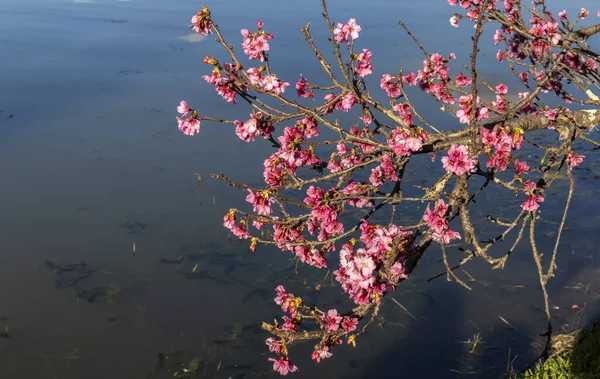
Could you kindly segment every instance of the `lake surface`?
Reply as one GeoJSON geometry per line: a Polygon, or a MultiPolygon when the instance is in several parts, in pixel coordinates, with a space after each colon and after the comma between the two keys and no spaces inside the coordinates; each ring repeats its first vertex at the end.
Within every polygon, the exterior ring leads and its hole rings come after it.
{"type": "MultiPolygon", "coordinates": [[[[205,55],[225,58],[213,38],[199,39],[188,30],[189,18],[203,5],[195,1],[162,0],[98,1],[84,0],[1,0],[0,7],[0,215],[0,329],[11,336],[0,340],[0,378],[14,379],[49,378],[169,378],[172,365],[200,357],[200,377],[231,378],[279,377],[271,369],[260,323],[281,315],[272,299],[275,285],[281,283],[297,294],[307,292],[309,300],[335,303],[346,297],[337,286],[313,290],[325,273],[301,267],[301,276],[295,276],[289,255],[263,248],[251,254],[246,245],[230,241],[221,223],[229,207],[244,205],[244,194],[208,177],[221,171],[241,182],[260,183],[266,151],[257,144],[243,144],[228,126],[203,124],[199,137],[183,137],[174,124],[175,108],[182,98],[209,116],[246,119],[248,109],[227,105],[201,77],[209,71],[202,61],[205,55]],[[72,266],[85,273],[91,266],[94,274],[79,281],[76,274],[64,272],[63,280],[76,283],[58,286],[49,265],[84,261],[88,266],[72,266]],[[185,253],[197,257],[192,265],[175,265],[169,260],[185,253]],[[301,283],[303,273],[316,280],[301,283]],[[196,172],[203,178],[198,187],[196,172]]],[[[471,292],[442,278],[426,281],[444,270],[438,251],[431,250],[422,260],[414,276],[393,295],[408,313],[389,300],[383,308],[383,316],[358,343],[359,347],[335,347],[333,359],[317,364],[310,361],[311,343],[293,347],[291,357],[301,370],[294,377],[360,378],[397,377],[416,378],[499,377],[515,356],[517,368],[526,365],[539,351],[532,343],[544,327],[543,305],[527,245],[522,245],[502,272],[476,261],[463,268],[473,277],[471,292]],[[466,342],[478,334],[484,339],[473,354],[466,342]]],[[[416,69],[423,58],[395,23],[403,18],[430,50],[467,56],[469,27],[454,29],[447,24],[453,10],[442,0],[403,1],[379,0],[366,1],[330,1],[330,14],[339,22],[355,16],[363,29],[359,42],[374,52],[375,86],[381,73],[396,71],[401,61],[406,71],[416,69]]],[[[598,312],[600,262],[597,205],[599,165],[597,153],[585,149],[586,161],[576,172],[580,188],[563,239],[558,275],[550,284],[557,329],[579,326],[598,312]]],[[[240,44],[239,28],[253,29],[260,18],[274,35],[271,55],[280,77],[293,83],[301,72],[309,78],[321,78],[309,48],[301,44],[300,28],[312,20],[314,38],[325,41],[319,1],[215,1],[205,2],[231,43],[240,44]]],[[[541,208],[544,222],[539,235],[542,249],[548,249],[561,213],[561,202],[548,199],[541,208]]],[[[512,82],[491,64],[483,64],[482,74],[512,82]]],[[[482,59],[493,57],[494,49],[485,46],[482,59]]],[[[431,114],[429,121],[446,122],[445,116],[431,114]]],[[[568,9],[572,13],[582,5],[593,9],[591,0],[568,9]]],[[[456,250],[450,254],[453,263],[462,257],[456,250]]]]}

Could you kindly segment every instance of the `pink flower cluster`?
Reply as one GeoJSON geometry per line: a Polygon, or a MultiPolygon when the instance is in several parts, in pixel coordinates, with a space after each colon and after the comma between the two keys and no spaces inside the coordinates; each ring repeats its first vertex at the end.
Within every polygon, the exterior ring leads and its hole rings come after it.
{"type": "MultiPolygon", "coordinates": [[[[354,96],[351,92],[347,92],[341,99],[330,105],[325,111],[325,114],[331,114],[335,108],[335,110],[340,110],[344,112],[348,112],[357,102],[354,96]]],[[[324,99],[325,103],[330,102],[336,98],[336,95],[332,93],[325,95],[324,99]]]]}
{"type": "Polygon", "coordinates": [[[451,230],[448,225],[446,219],[446,214],[448,210],[448,206],[443,199],[437,200],[437,203],[432,211],[428,206],[423,217],[424,221],[426,221],[433,232],[432,239],[437,242],[446,244],[455,239],[461,239],[460,234],[457,232],[451,230]]]}
{"type": "Polygon", "coordinates": [[[393,106],[393,110],[399,112],[400,116],[404,122],[404,126],[410,126],[413,124],[412,111],[410,105],[407,103],[403,103],[401,104],[397,104],[393,106]]]}
{"type": "Polygon", "coordinates": [[[505,171],[510,160],[513,149],[520,149],[523,139],[522,133],[515,130],[513,130],[511,135],[511,128],[507,126],[503,128],[499,125],[496,125],[492,130],[482,127],[480,131],[482,138],[482,142],[485,146],[485,150],[489,153],[489,159],[485,166],[488,168],[494,168],[498,171],[505,171]]]}
{"type": "Polygon", "coordinates": [[[353,180],[350,180],[346,186],[340,192],[345,195],[349,197],[353,195],[359,195],[362,197],[350,198],[348,204],[357,208],[370,207],[374,206],[374,201],[366,198],[372,188],[367,182],[363,182],[357,183],[353,180]]]}
{"type": "Polygon", "coordinates": [[[403,77],[403,81],[410,85],[417,79],[420,89],[447,104],[454,104],[456,100],[448,86],[448,84],[451,80],[448,73],[449,73],[448,61],[457,57],[451,53],[448,59],[443,58],[440,54],[434,53],[429,57],[431,58],[423,61],[423,69],[418,71],[418,75],[416,76],[412,73],[405,77],[403,77]]]}
{"type": "MultiPolygon", "coordinates": [[[[357,318],[353,318],[346,316],[343,317],[338,314],[337,310],[332,309],[323,314],[321,321],[321,328],[326,330],[336,332],[341,326],[344,330],[344,332],[348,333],[355,330],[359,321],[357,318]]],[[[333,342],[329,340],[321,343],[315,346],[315,349],[312,354],[312,359],[319,363],[321,360],[329,358],[332,356],[330,349],[334,344],[340,344],[341,340],[336,338],[333,342]]]]}
{"type": "Polygon", "coordinates": [[[582,55],[571,53],[573,52],[568,52],[563,59],[563,63],[567,64],[571,68],[580,72],[585,73],[592,72],[597,69],[597,65],[596,61],[592,58],[586,59],[582,55]]]}
{"type": "Polygon", "coordinates": [[[292,373],[298,371],[298,367],[292,364],[290,360],[282,355],[279,359],[270,358],[267,360],[274,362],[273,365],[273,370],[278,372],[282,375],[284,376],[288,374],[288,373],[292,373]]]}
{"type": "Polygon", "coordinates": [[[271,136],[271,134],[274,130],[272,123],[264,119],[261,113],[252,113],[247,121],[243,122],[238,120],[234,120],[236,127],[236,135],[242,140],[246,142],[251,142],[255,140],[255,137],[262,135],[265,139],[269,139],[271,136]]]}
{"type": "MultiPolygon", "coordinates": [[[[465,9],[469,9],[467,16],[473,21],[477,21],[479,13],[479,7],[483,2],[483,0],[447,0],[449,5],[454,6],[458,4],[465,9]]],[[[488,9],[492,9],[496,7],[496,0],[491,0],[488,5],[488,9]]],[[[510,2],[513,0],[508,0],[504,2],[510,2]]]]}
{"type": "Polygon", "coordinates": [[[465,174],[469,175],[472,172],[476,172],[477,157],[469,157],[466,145],[460,145],[452,144],[449,150],[447,156],[442,157],[443,166],[446,171],[451,172],[459,176],[465,174]]]}
{"type": "Polygon", "coordinates": [[[315,97],[313,91],[309,89],[309,86],[307,81],[306,78],[301,75],[300,79],[297,82],[295,87],[297,92],[298,96],[305,98],[310,98],[314,99],[315,97]]]}
{"type": "Polygon", "coordinates": [[[577,166],[581,163],[582,163],[585,156],[576,153],[572,151],[569,151],[566,156],[566,158],[568,165],[571,170],[577,166]]]}
{"type": "Polygon", "coordinates": [[[363,162],[362,156],[358,154],[357,149],[350,149],[345,144],[341,144],[341,143],[336,146],[337,152],[332,154],[328,163],[327,167],[332,173],[341,171],[344,168],[348,168],[356,165],[363,162]],[[341,157],[341,161],[338,161],[334,158],[337,156],[341,157]]]}
{"type": "Polygon", "coordinates": [[[468,86],[472,84],[472,79],[469,77],[468,77],[461,73],[462,74],[458,74],[455,80],[456,85],[462,87],[468,86]]]}
{"type": "Polygon", "coordinates": [[[191,24],[189,27],[197,33],[205,35],[205,36],[212,33],[212,29],[211,28],[212,22],[210,18],[210,12],[206,6],[202,6],[202,10],[195,15],[191,19],[191,24]]]}
{"type": "MultiPolygon", "coordinates": [[[[218,94],[225,100],[234,104],[236,104],[236,94],[235,85],[236,77],[227,76],[223,76],[221,70],[215,62],[216,62],[213,58],[205,57],[204,62],[208,64],[213,64],[214,66],[213,70],[211,75],[204,75],[203,77],[206,81],[214,86],[218,94]]],[[[235,74],[233,65],[226,63],[226,69],[235,74]]]]}
{"type": "Polygon", "coordinates": [[[291,226],[275,224],[273,227],[274,229],[274,241],[278,243],[277,247],[284,251],[290,251],[297,255],[302,262],[317,268],[322,268],[327,267],[327,262],[322,251],[303,245],[297,244],[305,240],[302,234],[302,227],[291,226]]]}
{"type": "Polygon", "coordinates": [[[406,278],[404,263],[414,244],[413,232],[400,230],[397,226],[393,225],[387,228],[372,226],[364,220],[361,226],[361,234],[360,241],[364,244],[364,248],[358,248],[355,253],[354,249],[356,242],[353,240],[343,245],[340,251],[340,268],[335,271],[336,279],[341,284],[343,289],[356,304],[367,304],[378,301],[384,293],[395,288],[395,284],[401,279],[406,278]],[[388,273],[383,259],[393,251],[399,252],[388,273]]]}
{"type": "Polygon", "coordinates": [[[339,216],[342,210],[340,206],[330,202],[339,195],[333,188],[326,192],[321,188],[310,186],[307,190],[307,196],[303,202],[312,208],[311,213],[311,217],[307,223],[309,233],[313,234],[319,228],[318,241],[325,241],[333,235],[343,233],[344,229],[344,224],[339,221],[339,216]]]}
{"type": "Polygon", "coordinates": [[[387,141],[397,156],[409,156],[414,152],[420,151],[424,144],[429,138],[423,129],[419,127],[413,128],[398,127],[388,134],[387,141]]]}
{"type": "Polygon", "coordinates": [[[249,239],[250,235],[248,232],[246,225],[246,220],[242,219],[238,225],[236,219],[236,213],[232,208],[224,217],[224,221],[223,225],[232,232],[232,234],[240,239],[249,239]]]}
{"type": "Polygon", "coordinates": [[[182,100],[176,110],[181,114],[182,117],[176,117],[177,122],[179,130],[183,132],[186,135],[191,136],[199,133],[201,124],[200,120],[196,118],[196,113],[193,109],[189,108],[186,102],[182,100]],[[183,118],[191,112],[192,114],[189,118],[183,118]]]}
{"type": "Polygon", "coordinates": [[[559,24],[555,22],[549,21],[544,22],[538,19],[533,19],[536,21],[530,29],[530,31],[535,37],[542,38],[547,36],[550,41],[554,44],[558,44],[562,37],[559,33],[559,24]]]}
{"type": "Polygon", "coordinates": [[[374,71],[371,65],[372,53],[366,49],[362,49],[364,51],[356,56],[357,65],[355,69],[357,74],[362,77],[370,74],[374,71]]]}
{"type": "Polygon", "coordinates": [[[521,204],[521,208],[526,211],[534,211],[539,207],[539,203],[543,202],[544,200],[543,196],[536,195],[535,191],[537,187],[536,183],[528,180],[523,183],[524,191],[528,196],[527,200],[521,204]]]}
{"type": "MultiPolygon", "coordinates": [[[[473,100],[473,96],[474,95],[470,94],[466,96],[461,96],[459,99],[459,104],[460,110],[457,111],[456,115],[459,119],[461,124],[468,124],[470,121],[470,115],[474,105],[473,100]]],[[[477,107],[476,120],[480,121],[489,117],[489,109],[486,107],[477,107]]],[[[478,96],[475,103],[479,104],[480,101],[478,96]]]]}
{"type": "Polygon", "coordinates": [[[527,174],[529,172],[530,168],[526,162],[520,161],[518,159],[514,161],[515,165],[515,177],[519,177],[523,174],[527,174]]]}
{"type": "Polygon", "coordinates": [[[279,95],[284,92],[286,87],[290,86],[290,83],[280,81],[274,73],[270,75],[263,75],[259,83],[266,92],[271,92],[279,95]]]}
{"type": "Polygon", "coordinates": [[[380,83],[380,87],[385,90],[389,97],[396,98],[400,96],[402,83],[396,77],[389,74],[384,74],[381,79],[380,83]]]}
{"type": "Polygon", "coordinates": [[[249,193],[246,198],[246,201],[252,204],[254,212],[260,215],[269,215],[272,211],[271,206],[274,201],[275,200],[271,197],[267,191],[256,192],[256,193],[249,189],[248,190],[249,193]]]}
{"type": "Polygon", "coordinates": [[[297,121],[294,127],[285,127],[283,135],[278,138],[281,147],[264,162],[264,171],[263,175],[266,183],[276,187],[283,185],[283,181],[286,173],[294,174],[299,167],[316,165],[321,162],[312,149],[303,150],[300,145],[307,139],[319,135],[316,122],[312,117],[309,116],[297,121]]]}
{"type": "Polygon", "coordinates": [[[337,25],[333,32],[334,32],[336,42],[342,44],[340,43],[345,43],[349,45],[351,37],[354,40],[358,38],[361,30],[360,26],[356,24],[356,19],[352,18],[345,24],[337,23],[337,25]]]}
{"type": "Polygon", "coordinates": [[[274,93],[277,95],[279,95],[284,92],[286,87],[287,87],[291,84],[287,82],[283,82],[274,75],[263,74],[264,67],[257,68],[248,68],[246,71],[250,84],[260,86],[264,91],[274,93]]]}
{"type": "Polygon", "coordinates": [[[381,164],[371,170],[371,174],[369,180],[373,186],[379,186],[383,185],[386,181],[398,181],[399,179],[396,173],[396,170],[393,164],[392,159],[389,155],[385,154],[382,159],[381,164]]]}
{"type": "Polygon", "coordinates": [[[242,29],[241,33],[243,37],[242,48],[243,46],[244,53],[248,55],[249,59],[264,61],[264,53],[269,50],[270,47],[267,40],[273,39],[273,35],[262,30],[263,23],[260,20],[258,23],[258,31],[254,33],[250,33],[247,29],[242,29]]]}

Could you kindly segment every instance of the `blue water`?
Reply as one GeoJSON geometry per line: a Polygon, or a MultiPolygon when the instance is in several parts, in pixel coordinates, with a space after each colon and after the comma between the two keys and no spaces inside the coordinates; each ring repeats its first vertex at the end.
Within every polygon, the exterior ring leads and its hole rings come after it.
{"type": "MultiPolygon", "coordinates": [[[[241,205],[245,195],[209,178],[209,173],[225,172],[239,181],[260,183],[265,150],[258,144],[245,144],[236,138],[230,126],[203,123],[199,137],[184,137],[174,125],[175,108],[182,98],[206,115],[245,119],[249,109],[224,103],[200,77],[209,71],[201,60],[207,55],[225,59],[212,37],[202,41],[192,37],[186,25],[202,4],[195,1],[157,0],[106,1],[4,0],[0,4],[0,231],[0,328],[11,335],[0,339],[0,378],[172,378],[167,361],[163,370],[154,374],[158,354],[184,350],[183,363],[200,356],[202,377],[235,378],[273,377],[260,324],[281,314],[272,301],[274,285],[283,283],[298,294],[306,290],[289,267],[290,256],[266,248],[250,254],[245,244],[230,243],[220,221],[230,207],[241,205]],[[42,263],[47,260],[88,263],[104,272],[93,279],[116,292],[113,301],[87,302],[76,297],[74,289],[55,289],[51,272],[42,263]],[[159,263],[159,258],[192,252],[217,255],[200,263],[211,278],[187,280],[176,273],[176,266],[159,263]],[[203,178],[198,189],[195,172],[203,178]]],[[[543,306],[527,248],[524,244],[501,273],[477,261],[464,268],[475,280],[472,293],[442,278],[427,283],[425,279],[444,271],[437,250],[423,258],[414,277],[400,287],[394,297],[410,311],[410,315],[388,300],[382,313],[386,321],[378,320],[356,347],[335,347],[333,359],[317,364],[310,361],[311,343],[293,347],[290,354],[301,370],[294,377],[360,378],[367,377],[456,378],[464,371],[477,378],[499,377],[506,369],[507,356],[518,355],[517,366],[526,364],[539,351],[530,345],[537,333],[543,332],[543,306]],[[469,354],[466,341],[478,332],[484,341],[476,354],[469,354]],[[511,331],[499,316],[517,328],[511,331]]],[[[470,27],[452,28],[447,24],[453,10],[440,0],[402,1],[380,0],[368,1],[330,1],[331,16],[343,22],[354,15],[364,30],[358,42],[374,51],[375,89],[380,72],[396,72],[401,61],[407,71],[417,69],[423,57],[395,22],[401,17],[431,52],[454,53],[467,59],[470,27]]],[[[206,1],[230,43],[240,43],[239,28],[253,29],[260,18],[275,36],[270,57],[279,76],[293,83],[300,73],[315,81],[323,77],[299,31],[310,20],[314,37],[326,51],[324,24],[320,21],[320,2],[262,1],[206,1]]],[[[597,214],[592,199],[598,194],[596,153],[584,152],[589,158],[579,172],[583,191],[571,214],[558,276],[552,283],[558,325],[577,326],[593,314],[598,296],[597,214]],[[578,283],[591,284],[587,291],[568,289],[578,283]],[[571,310],[571,304],[586,305],[585,313],[571,310]]],[[[510,84],[512,79],[490,61],[495,49],[487,47],[482,50],[482,73],[510,84]]],[[[343,300],[340,288],[324,288],[321,293],[308,292],[315,299],[343,300]]],[[[550,222],[559,216],[561,207],[547,205],[545,218],[550,222]]],[[[426,112],[429,122],[454,122],[436,112],[426,112]]],[[[309,277],[322,277],[326,273],[303,268],[309,277]]],[[[593,11],[592,0],[577,2],[593,11]]],[[[462,257],[456,250],[450,253],[454,263],[462,257]]],[[[433,105],[416,95],[428,108],[433,105]]]]}

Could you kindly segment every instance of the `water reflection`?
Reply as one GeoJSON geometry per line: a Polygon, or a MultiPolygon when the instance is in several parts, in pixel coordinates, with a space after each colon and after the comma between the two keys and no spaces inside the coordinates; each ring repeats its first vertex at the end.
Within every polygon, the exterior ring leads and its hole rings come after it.
{"type": "MultiPolygon", "coordinates": [[[[306,293],[310,301],[338,304],[346,298],[323,279],[325,272],[300,268],[310,281],[300,282],[287,255],[266,248],[249,254],[246,245],[230,241],[219,221],[228,209],[244,202],[240,193],[212,180],[204,180],[198,189],[195,173],[227,172],[238,180],[254,182],[260,179],[263,155],[235,138],[228,127],[203,124],[199,138],[185,138],[174,126],[174,108],[182,98],[218,117],[246,117],[247,109],[226,105],[200,77],[208,70],[201,64],[203,56],[221,54],[217,44],[186,35],[189,18],[200,4],[191,1],[97,2],[86,7],[59,0],[4,3],[0,18],[0,163],[3,172],[0,264],[0,331],[8,327],[7,338],[0,336],[0,378],[171,378],[174,369],[190,369],[194,362],[201,377],[277,377],[270,369],[259,323],[280,314],[271,300],[273,284],[284,281],[293,292],[306,293]],[[45,262],[85,263],[108,274],[84,279],[89,287],[57,289],[45,262]]],[[[362,378],[401,374],[413,378],[455,378],[462,372],[472,372],[471,377],[493,377],[503,372],[509,353],[525,361],[532,356],[531,337],[539,333],[543,312],[528,252],[525,248],[514,253],[505,271],[497,272],[476,261],[458,273],[475,289],[470,293],[442,278],[426,281],[444,270],[435,249],[419,264],[416,275],[393,296],[407,311],[388,301],[382,314],[387,322],[376,326],[359,344],[360,348],[338,347],[333,359],[317,365],[310,361],[311,346],[298,346],[293,353],[300,370],[296,377],[362,378]],[[470,354],[467,342],[478,332],[483,339],[477,354],[470,354]]],[[[374,48],[374,66],[383,72],[396,71],[401,60],[409,71],[421,64],[419,52],[394,24],[402,16],[431,49],[447,53],[454,40],[470,32],[466,27],[441,36],[436,30],[445,26],[451,11],[437,1],[400,2],[370,1],[368,10],[361,1],[332,1],[329,10],[341,20],[358,14],[365,30],[359,41],[374,48]]],[[[322,38],[326,29],[318,22],[319,4],[298,6],[297,1],[207,2],[232,44],[240,42],[239,28],[261,19],[276,36],[272,43],[272,57],[280,76],[292,81],[300,71],[312,79],[322,78],[305,46],[298,30],[313,19],[313,37],[322,38]]],[[[597,268],[597,213],[586,202],[575,204],[558,276],[552,283],[558,323],[571,324],[586,321],[600,290],[593,274],[597,268]],[[590,304],[582,314],[570,306],[590,304]]],[[[595,177],[578,181],[590,200],[599,193],[595,177]]],[[[449,124],[447,117],[432,112],[430,122],[449,124]]],[[[588,178],[598,172],[590,152],[588,178]]],[[[467,45],[458,45],[455,52],[465,57],[467,45]]],[[[491,65],[482,70],[502,79],[491,65]]],[[[550,222],[554,212],[550,205],[544,209],[550,222]]]]}

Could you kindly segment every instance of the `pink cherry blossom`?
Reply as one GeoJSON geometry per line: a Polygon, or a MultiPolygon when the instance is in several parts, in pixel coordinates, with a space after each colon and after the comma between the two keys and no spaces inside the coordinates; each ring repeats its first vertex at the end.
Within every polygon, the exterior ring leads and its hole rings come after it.
{"type": "Polygon", "coordinates": [[[582,7],[579,13],[579,17],[582,19],[584,19],[588,17],[589,15],[589,11],[586,9],[582,7]]]}
{"type": "Polygon", "coordinates": [[[176,119],[178,123],[178,128],[186,135],[191,136],[196,134],[199,133],[200,129],[200,124],[201,124],[200,120],[199,120],[195,118],[185,118],[176,117],[176,119]]]}
{"type": "Polygon", "coordinates": [[[359,322],[358,318],[354,318],[345,316],[341,322],[341,325],[344,330],[349,333],[357,329],[358,322],[359,322]]]}
{"type": "Polygon", "coordinates": [[[266,92],[272,92],[278,95],[284,92],[286,87],[290,85],[288,82],[283,82],[278,79],[273,73],[272,75],[266,75],[261,78],[260,84],[266,92]]]}
{"type": "Polygon", "coordinates": [[[335,331],[339,329],[342,318],[343,317],[339,316],[337,310],[333,309],[331,309],[321,317],[324,324],[323,327],[328,331],[335,331]]]}
{"type": "Polygon", "coordinates": [[[407,103],[403,103],[401,104],[396,104],[393,108],[393,110],[399,112],[400,115],[403,121],[405,126],[410,126],[413,124],[412,111],[409,104],[407,103]]]}
{"type": "Polygon", "coordinates": [[[237,120],[234,121],[236,125],[236,134],[242,141],[249,142],[254,141],[258,131],[256,119],[252,118],[245,122],[237,120]]]}
{"type": "Polygon", "coordinates": [[[313,92],[309,87],[306,78],[301,75],[300,79],[297,82],[295,86],[298,96],[305,98],[310,98],[315,99],[314,93],[313,92]]]}
{"type": "Polygon", "coordinates": [[[525,174],[529,172],[530,168],[526,162],[515,160],[515,175],[518,176],[525,174]]]}
{"type": "Polygon", "coordinates": [[[450,24],[455,27],[459,27],[459,22],[458,24],[459,18],[456,16],[452,16],[449,21],[450,21],[450,24]]]}
{"type": "Polygon", "coordinates": [[[411,72],[409,75],[403,76],[402,77],[402,81],[410,86],[414,86],[417,85],[417,75],[411,72]]]}
{"type": "Polygon", "coordinates": [[[451,230],[447,224],[446,215],[448,210],[448,206],[443,199],[439,199],[432,211],[428,206],[422,219],[428,223],[428,225],[432,231],[432,239],[437,242],[446,244],[455,239],[461,239],[460,234],[451,230]]]}
{"type": "Polygon", "coordinates": [[[341,104],[341,108],[344,112],[348,112],[357,102],[354,96],[351,92],[347,92],[342,98],[339,104],[341,104]]]}
{"type": "Polygon", "coordinates": [[[361,31],[361,27],[360,26],[356,24],[356,20],[352,17],[345,26],[344,28],[344,32],[352,37],[352,39],[357,39],[359,36],[359,32],[361,31]]]}
{"type": "Polygon", "coordinates": [[[284,330],[291,332],[296,332],[298,329],[298,323],[297,323],[295,318],[291,318],[287,316],[283,316],[284,324],[280,327],[284,330]]]}
{"type": "Polygon", "coordinates": [[[191,18],[191,25],[188,27],[192,29],[197,33],[205,35],[205,36],[212,33],[211,27],[213,22],[210,19],[210,12],[206,6],[202,6],[202,11],[199,12],[191,18]]]}
{"type": "Polygon", "coordinates": [[[315,360],[319,364],[321,360],[329,358],[333,355],[332,354],[329,350],[329,346],[323,346],[317,345],[311,356],[313,360],[315,360]]]}
{"type": "Polygon", "coordinates": [[[504,83],[503,85],[502,83],[495,87],[497,92],[502,95],[506,95],[508,92],[508,88],[504,83]]]}
{"type": "Polygon", "coordinates": [[[466,145],[459,145],[453,144],[448,151],[448,156],[443,157],[442,160],[443,166],[446,171],[451,172],[459,176],[464,174],[468,175],[476,170],[477,157],[469,157],[466,145]]]}
{"type": "Polygon", "coordinates": [[[254,208],[254,212],[260,215],[269,215],[272,211],[271,206],[274,201],[273,197],[269,197],[268,193],[263,192],[259,192],[255,193],[252,190],[248,189],[249,193],[246,198],[246,201],[252,204],[254,208]]]}
{"type": "Polygon", "coordinates": [[[357,59],[357,66],[355,69],[359,76],[364,77],[372,73],[373,72],[371,64],[372,53],[366,49],[363,49],[363,52],[358,55],[356,61],[357,59]]]}
{"type": "Polygon", "coordinates": [[[245,71],[248,77],[248,79],[252,85],[257,85],[260,83],[261,79],[261,71],[255,68],[249,68],[245,71]]]}
{"type": "Polygon", "coordinates": [[[182,100],[177,108],[177,112],[181,114],[182,116],[186,116],[192,109],[188,106],[186,102],[182,100]]]}
{"type": "MultiPolygon", "coordinates": [[[[380,87],[385,90],[388,96],[395,98],[399,96],[401,92],[399,84],[396,78],[389,74],[384,74],[381,79],[380,83],[380,87]]],[[[415,78],[415,85],[416,83],[416,76],[415,78]]]]}
{"type": "Polygon", "coordinates": [[[470,85],[472,83],[472,79],[468,77],[467,77],[461,73],[462,74],[458,74],[455,81],[457,85],[462,87],[470,85]]]}
{"type": "Polygon", "coordinates": [[[449,244],[452,240],[457,239],[461,239],[461,237],[459,233],[448,228],[447,228],[442,231],[443,232],[437,233],[439,232],[434,232],[432,235],[432,239],[437,242],[445,244],[449,244]]]}
{"type": "Polygon", "coordinates": [[[562,20],[566,20],[567,18],[567,11],[565,10],[559,12],[559,18],[562,20]]]}
{"type": "Polygon", "coordinates": [[[278,359],[270,358],[267,360],[274,362],[273,365],[273,370],[278,372],[282,375],[284,376],[290,373],[296,372],[299,369],[294,365],[288,359],[283,356],[282,356],[278,359]]]}
{"type": "Polygon", "coordinates": [[[395,128],[388,136],[388,143],[396,155],[401,156],[409,156],[414,152],[421,150],[422,146],[428,139],[427,134],[420,128],[403,128],[395,128]]]}
{"type": "Polygon", "coordinates": [[[570,168],[571,170],[584,161],[585,156],[576,153],[570,150],[567,154],[566,159],[569,166],[569,170],[570,168]]]}
{"type": "Polygon", "coordinates": [[[361,27],[356,24],[356,19],[352,18],[345,24],[338,23],[334,29],[335,38],[336,42],[341,43],[345,42],[346,44],[350,44],[350,38],[355,39],[359,38],[359,32],[361,31],[361,27]]]}
{"type": "Polygon", "coordinates": [[[539,203],[543,202],[544,200],[543,196],[536,195],[535,191],[537,186],[534,182],[529,180],[523,183],[524,191],[528,196],[527,200],[521,204],[521,208],[526,211],[534,211],[539,207],[539,203]]]}
{"type": "Polygon", "coordinates": [[[269,347],[269,351],[274,353],[280,355],[282,351],[282,346],[281,342],[276,340],[273,338],[267,338],[266,341],[267,346],[269,347]]]}

